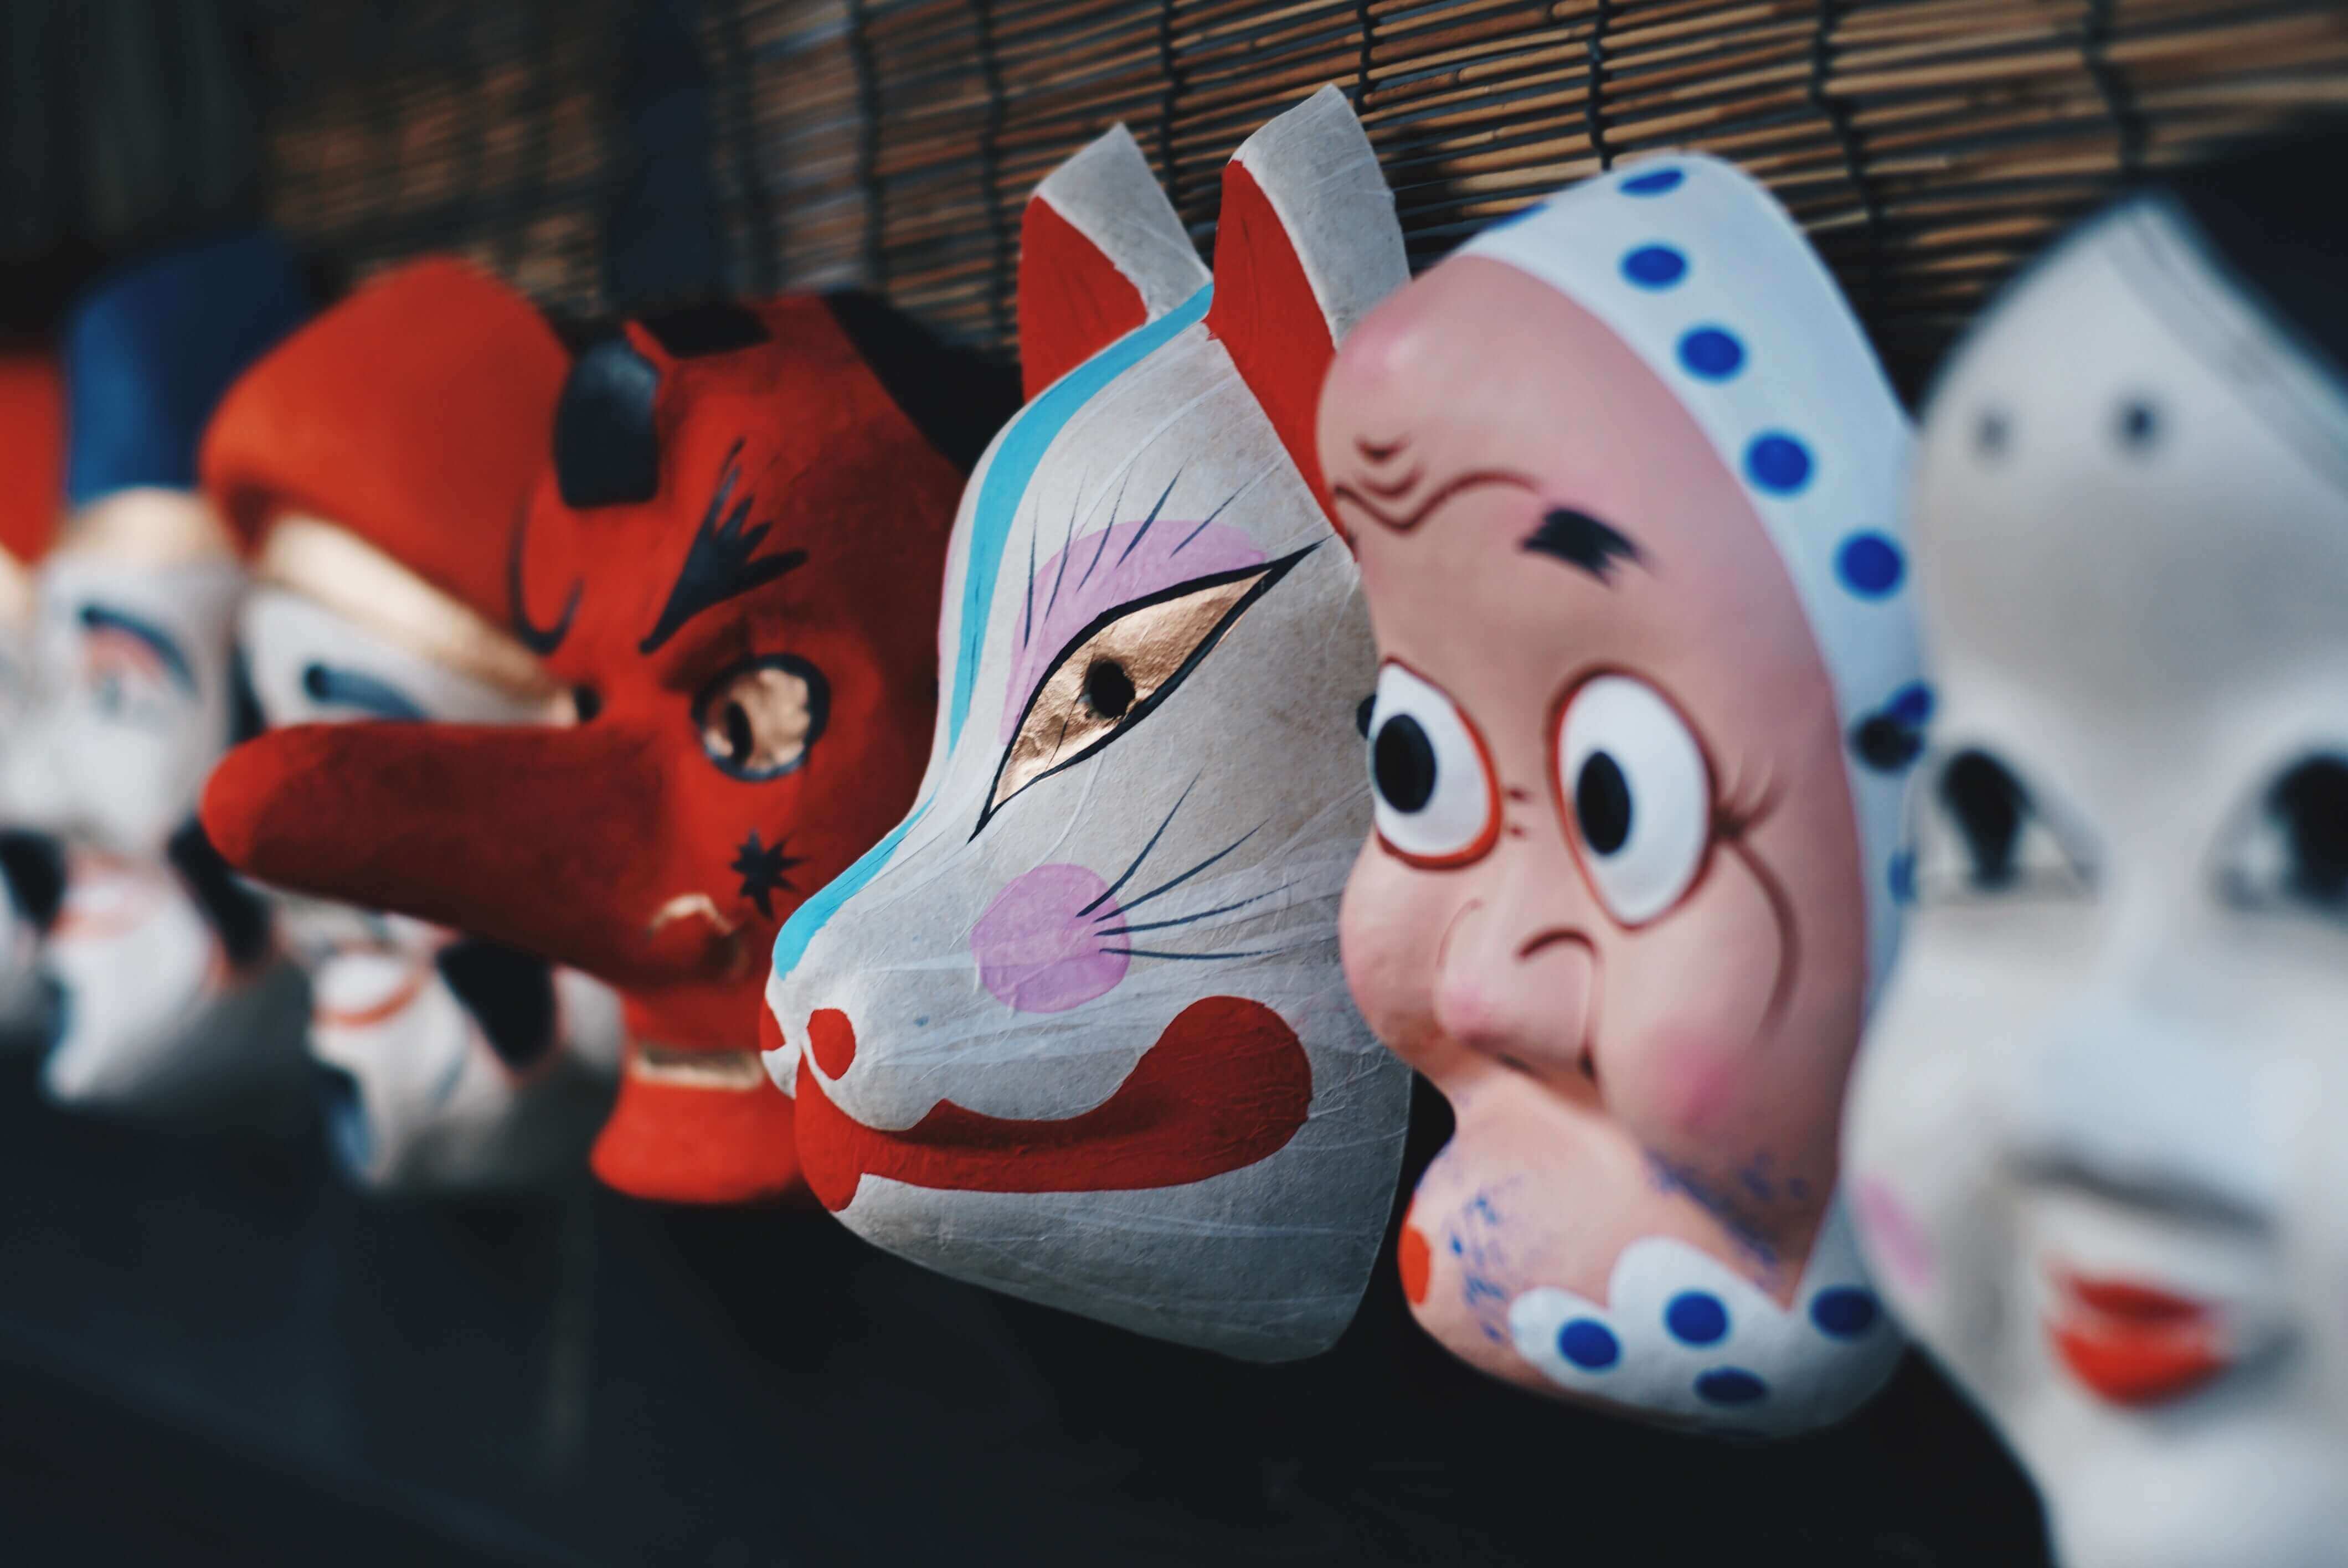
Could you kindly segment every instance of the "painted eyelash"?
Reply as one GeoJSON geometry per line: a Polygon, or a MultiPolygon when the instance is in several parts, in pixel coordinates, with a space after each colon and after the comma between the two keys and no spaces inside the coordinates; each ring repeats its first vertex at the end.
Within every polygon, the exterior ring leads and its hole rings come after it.
{"type": "Polygon", "coordinates": [[[1729,781],[1721,791],[1713,814],[1712,831],[1716,841],[1737,841],[1773,813],[1778,802],[1778,794],[1771,781],[1765,776],[1747,790],[1740,781],[1729,781]]]}

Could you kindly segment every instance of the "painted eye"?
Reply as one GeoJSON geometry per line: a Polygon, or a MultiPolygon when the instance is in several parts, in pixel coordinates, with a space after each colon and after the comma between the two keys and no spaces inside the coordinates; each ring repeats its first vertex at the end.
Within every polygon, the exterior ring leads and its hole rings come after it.
{"type": "Polygon", "coordinates": [[[1133,727],[1169,698],[1247,608],[1303,558],[1301,553],[1279,560],[1207,577],[1113,608],[1078,632],[1045,671],[1003,756],[980,826],[1009,800],[1040,779],[1078,763],[1133,727]]]}
{"type": "Polygon", "coordinates": [[[1402,665],[1389,661],[1381,671],[1369,727],[1369,761],[1376,832],[1386,849],[1412,866],[1440,869],[1468,864],[1488,852],[1500,825],[1498,791],[1483,742],[1463,712],[1443,691],[1402,665]]]}
{"type": "Polygon", "coordinates": [[[2220,886],[2230,900],[2246,907],[2292,908],[2348,920],[2348,758],[2326,754],[2301,760],[2278,777],[2229,834],[2219,862],[2220,886]]]}
{"type": "Polygon", "coordinates": [[[2091,886],[2090,861],[2076,846],[2078,835],[2058,828],[2032,792],[2005,763],[1986,751],[1972,747],[1953,753],[1930,773],[1919,797],[1914,825],[1913,894],[1920,904],[1952,903],[2016,896],[2063,898],[2084,897],[2091,886]]]}
{"type": "Polygon", "coordinates": [[[828,719],[829,686],[819,671],[806,661],[788,655],[767,655],[736,665],[712,680],[695,701],[693,716],[705,753],[721,771],[743,780],[762,781],[782,776],[798,768],[822,733],[828,719]]]}
{"type": "Polygon", "coordinates": [[[301,679],[304,693],[323,707],[351,708],[372,717],[390,721],[420,722],[428,717],[420,706],[389,682],[363,671],[314,661],[304,666],[301,679]]]}
{"type": "Polygon", "coordinates": [[[1555,752],[1558,797],[1592,884],[1612,916],[1626,926],[1638,926],[1672,909],[1696,878],[1710,844],[1713,812],[1711,780],[1701,746],[1673,706],[1646,682],[1621,674],[1591,678],[1576,691],[1560,714],[1555,752]]]}

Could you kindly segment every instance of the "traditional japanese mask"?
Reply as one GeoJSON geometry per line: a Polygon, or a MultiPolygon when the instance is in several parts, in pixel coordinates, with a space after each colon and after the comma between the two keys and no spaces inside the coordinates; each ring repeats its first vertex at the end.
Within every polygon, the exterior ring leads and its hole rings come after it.
{"type": "MultiPolygon", "coordinates": [[[[363,721],[520,725],[548,723],[558,693],[532,655],[502,627],[509,548],[544,456],[569,355],[527,300],[468,265],[439,258],[414,263],[365,288],[280,345],[233,386],[211,425],[201,454],[205,487],[252,545],[257,585],[241,610],[241,641],[262,718],[271,726],[363,721]]],[[[415,921],[316,900],[286,898],[278,907],[280,934],[312,979],[309,1048],[324,1095],[331,1147],[352,1179],[376,1192],[450,1193],[553,1181],[577,1170],[607,1109],[620,1033],[617,1001],[601,984],[532,957],[415,921]]]]}
{"type": "Polygon", "coordinates": [[[798,1186],[788,1102],[769,1085],[756,1056],[759,956],[788,913],[883,833],[910,802],[934,702],[927,652],[954,497],[991,429],[990,367],[940,351],[877,303],[856,296],[798,296],[630,323],[579,356],[560,396],[551,456],[506,563],[513,633],[574,696],[580,723],[564,730],[427,724],[297,727],[267,734],[227,760],[206,794],[205,823],[232,861],[273,884],[445,924],[581,968],[622,989],[632,1039],[618,1105],[592,1155],[604,1181],[640,1195],[718,1203],[778,1195],[798,1186]]]}
{"type": "Polygon", "coordinates": [[[1453,1102],[1458,1130],[1419,1185],[1401,1243],[1403,1286],[1422,1323],[1458,1356],[1515,1383],[1672,1422],[1780,1435],[1848,1412],[1887,1375],[1899,1349],[1865,1283],[1836,1204],[1838,1116],[1870,986],[1894,946],[1890,880],[1900,780],[1921,702],[1896,522],[1909,429],[1859,328],[1801,234],[1761,189],[1725,162],[1676,155],[1590,181],[1476,240],[1369,318],[1340,354],[1320,404],[1321,454],[1340,522],[1356,549],[1382,661],[1367,724],[1376,817],[1344,897],[1345,973],[1372,1029],[1453,1102]]]}
{"type": "MultiPolygon", "coordinates": [[[[57,364],[44,355],[0,355],[0,757],[23,742],[34,693],[35,572],[48,549],[63,510],[63,393],[57,364]]],[[[0,1045],[38,1039],[44,999],[35,969],[40,931],[54,915],[62,866],[53,846],[0,825],[0,1045]]],[[[0,824],[5,824],[5,801],[0,801],[0,824]]]]}
{"type": "Polygon", "coordinates": [[[240,705],[233,655],[234,616],[247,579],[231,532],[195,486],[198,438],[224,387],[302,317],[307,296],[293,259],[274,237],[257,231],[160,256],[104,281],[75,308],[63,338],[68,436],[67,492],[72,514],[38,580],[39,708],[6,757],[8,811],[17,825],[58,835],[71,845],[43,959],[60,993],[45,1086],[63,1101],[135,1112],[198,1115],[245,1102],[273,1107],[298,1088],[299,978],[274,962],[265,911],[229,876],[189,823],[204,774],[230,742],[240,705]]]}
{"type": "Polygon", "coordinates": [[[1939,705],[1910,804],[1915,844],[1909,941],[1855,1084],[1846,1146],[1861,1236],[1903,1320],[1996,1418],[2042,1487],[2062,1561],[2075,1568],[2334,1563],[2348,1535],[2348,1408],[2342,1361],[2348,1219],[2337,1152],[2348,1140],[2339,1019],[2348,998],[2348,320],[2340,308],[2341,211],[2306,196],[2333,178],[2348,141],[2334,139],[2213,169],[2126,202],[2076,231],[1999,302],[1953,358],[1930,404],[1914,497],[1915,549],[1939,705]]]}
{"type": "Polygon", "coordinates": [[[799,908],[781,932],[769,990],[770,1071],[798,1095],[800,1152],[816,1194],[860,1235],[942,1272],[1154,1335],[1267,1360],[1325,1348],[1352,1316],[1392,1204],[1406,1101],[1406,1075],[1378,1052],[1346,1001],[1334,955],[1334,900],[1366,812],[1354,721],[1372,665],[1352,564],[1327,533],[1309,440],[1312,398],[1337,337],[1406,274],[1391,200],[1351,110],[1333,88],[1271,123],[1228,167],[1211,280],[1128,134],[1113,130],[1045,179],[1025,215],[1018,306],[1029,401],[973,477],[956,527],[938,641],[941,713],[920,804],[878,846],[799,908]]]}

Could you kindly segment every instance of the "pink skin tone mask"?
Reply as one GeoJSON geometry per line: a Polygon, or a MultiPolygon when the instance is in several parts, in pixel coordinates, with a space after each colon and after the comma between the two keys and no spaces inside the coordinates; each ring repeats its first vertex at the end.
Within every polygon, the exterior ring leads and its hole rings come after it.
{"type": "MultiPolygon", "coordinates": [[[[1672,313],[1631,265],[1595,268],[1591,303],[1517,257],[1470,252],[1440,266],[1373,313],[1344,346],[1322,395],[1319,445],[1339,524],[1356,551],[1382,663],[1367,728],[1376,824],[1347,886],[1340,930],[1347,981],[1373,1031],[1452,1101],[1458,1130],[1416,1192],[1402,1245],[1403,1285],[1422,1324],[1463,1359],[1515,1383],[1676,1423],[1782,1434],[1843,1415],[1888,1373],[1898,1347],[1851,1253],[1836,1198],[1838,1120],[1865,1014],[1890,835],[1868,832],[1914,746],[1878,702],[1920,703],[1904,610],[1836,579],[1862,496],[1844,445],[1885,444],[1894,476],[1907,435],[1870,357],[1834,375],[1821,413],[1801,375],[1753,394],[1770,334],[1735,320],[1770,304],[1769,279],[1682,307],[1716,343],[1663,323],[1677,364],[1664,369],[1621,321],[1672,313]],[[1853,619],[1837,603],[1822,638],[1809,601],[1840,595],[1874,612],[1853,619]],[[1712,383],[1743,376],[1743,400],[1706,405],[1712,383]]],[[[1673,232],[1672,201],[1698,200],[1673,282],[1714,261],[1725,211],[1783,249],[1801,243],[1766,197],[1725,165],[1686,158],[1651,201],[1620,188],[1645,165],[1570,195],[1632,210],[1630,233],[1673,232]]],[[[1604,246],[1604,222],[1568,243],[1604,246]]]]}

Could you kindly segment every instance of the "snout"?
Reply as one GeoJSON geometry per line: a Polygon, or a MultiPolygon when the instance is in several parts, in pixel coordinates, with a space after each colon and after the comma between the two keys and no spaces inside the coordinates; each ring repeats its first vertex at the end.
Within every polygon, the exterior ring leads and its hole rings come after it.
{"type": "Polygon", "coordinates": [[[685,898],[658,842],[670,820],[669,791],[655,734],[613,722],[564,730],[434,724],[297,726],[268,733],[232,752],[211,776],[201,814],[211,840],[238,870],[281,887],[452,926],[632,988],[653,989],[736,978],[746,959],[740,938],[713,902],[685,898]]]}

